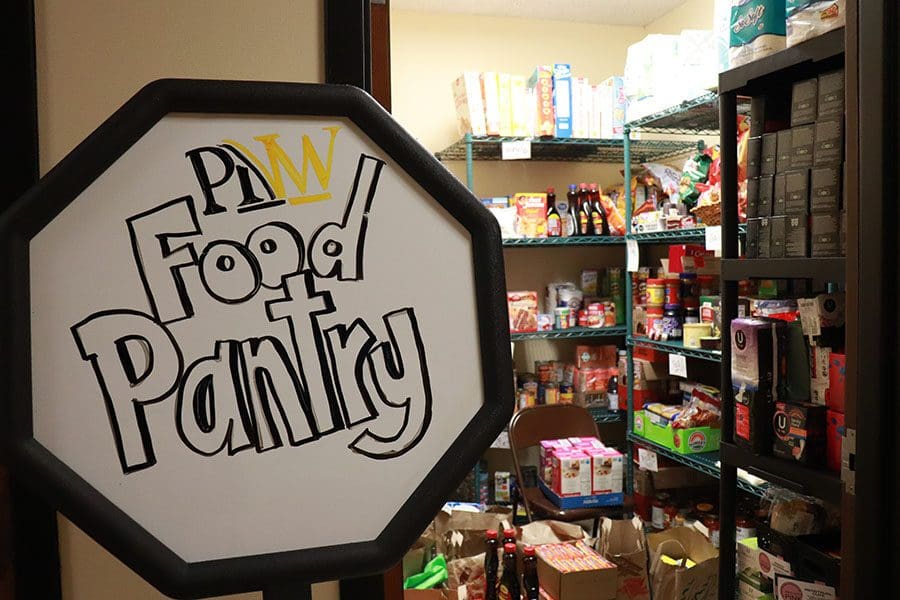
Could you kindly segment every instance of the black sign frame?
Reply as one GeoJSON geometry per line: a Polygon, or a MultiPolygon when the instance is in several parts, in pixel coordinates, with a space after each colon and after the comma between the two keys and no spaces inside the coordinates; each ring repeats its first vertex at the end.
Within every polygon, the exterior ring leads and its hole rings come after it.
{"type": "Polygon", "coordinates": [[[0,403],[0,416],[7,424],[3,447],[17,476],[37,489],[53,506],[161,592],[176,598],[194,598],[260,590],[294,582],[315,582],[380,573],[395,565],[508,421],[514,404],[501,237],[497,221],[461,183],[366,93],[352,86],[285,83],[165,79],[149,83],[80,144],[29,191],[0,215],[0,242],[4,256],[0,270],[0,280],[6,292],[0,301],[0,334],[2,338],[0,380],[7,393],[0,403]],[[29,263],[29,241],[165,115],[172,113],[334,116],[349,118],[469,232],[472,240],[481,360],[485,403],[375,540],[364,542],[188,564],[34,439],[32,424],[29,263]]]}

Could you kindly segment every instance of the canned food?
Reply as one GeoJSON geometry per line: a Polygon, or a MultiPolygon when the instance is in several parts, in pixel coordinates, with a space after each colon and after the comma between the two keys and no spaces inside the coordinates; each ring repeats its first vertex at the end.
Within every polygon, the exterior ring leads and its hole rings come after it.
{"type": "Polygon", "coordinates": [[[614,302],[606,302],[604,305],[604,326],[609,327],[613,327],[617,324],[616,309],[614,302]]]}
{"type": "Polygon", "coordinates": [[[665,285],[663,279],[647,279],[647,304],[650,306],[663,306],[665,299],[665,285]]]}
{"type": "Polygon", "coordinates": [[[570,404],[574,403],[574,388],[572,385],[562,384],[559,387],[559,404],[570,404]]]}
{"type": "Polygon", "coordinates": [[[554,309],[555,319],[555,325],[556,329],[568,329],[569,325],[569,319],[570,309],[567,307],[559,307],[554,309]]]}
{"type": "Polygon", "coordinates": [[[578,327],[589,327],[589,317],[587,309],[582,309],[578,311],[578,327]]]}
{"type": "Polygon", "coordinates": [[[681,301],[681,282],[679,278],[670,278],[665,279],[665,303],[669,305],[673,304],[680,305],[681,301]]]}
{"type": "Polygon", "coordinates": [[[554,382],[549,382],[544,387],[544,403],[548,405],[555,404],[559,403],[559,389],[558,385],[554,382]]]}

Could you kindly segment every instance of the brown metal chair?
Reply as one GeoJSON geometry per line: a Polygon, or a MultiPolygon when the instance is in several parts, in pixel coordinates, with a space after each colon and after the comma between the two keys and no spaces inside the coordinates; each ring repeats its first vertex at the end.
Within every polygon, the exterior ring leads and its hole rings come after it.
{"type": "Polygon", "coordinates": [[[528,447],[538,446],[542,440],[555,439],[570,437],[599,437],[597,425],[588,410],[580,406],[556,404],[523,409],[515,414],[509,426],[509,440],[518,484],[518,494],[514,499],[513,512],[515,516],[519,498],[524,504],[529,522],[538,519],[550,519],[568,522],[593,520],[593,534],[596,538],[600,518],[604,516],[620,516],[623,512],[623,507],[588,508],[563,510],[553,504],[538,487],[525,487],[524,483],[520,453],[528,447]]]}

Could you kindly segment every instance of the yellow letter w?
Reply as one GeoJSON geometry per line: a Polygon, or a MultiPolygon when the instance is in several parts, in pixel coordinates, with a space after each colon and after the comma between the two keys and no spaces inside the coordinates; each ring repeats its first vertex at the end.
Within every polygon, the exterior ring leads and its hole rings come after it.
{"type": "Polygon", "coordinates": [[[308,135],[302,135],[302,170],[298,172],[293,162],[285,151],[276,141],[281,136],[277,134],[270,134],[254,137],[255,140],[261,142],[265,148],[270,165],[271,171],[246,147],[234,140],[223,140],[223,142],[236,148],[251,161],[267,180],[277,198],[287,198],[292,205],[329,200],[332,196],[327,190],[332,169],[335,138],[341,126],[331,126],[322,128],[330,134],[326,164],[323,163],[308,135]],[[307,177],[310,163],[324,193],[307,195],[307,177]],[[301,194],[300,196],[288,197],[282,176],[281,167],[285,170],[301,194]]]}

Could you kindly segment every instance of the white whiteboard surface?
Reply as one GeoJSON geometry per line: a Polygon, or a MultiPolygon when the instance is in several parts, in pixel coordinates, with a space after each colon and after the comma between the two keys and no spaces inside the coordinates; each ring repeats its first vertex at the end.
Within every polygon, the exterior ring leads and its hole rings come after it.
{"type": "MultiPolygon", "coordinates": [[[[349,121],[339,119],[170,115],[158,123],[30,242],[30,263],[34,438],[188,563],[373,540],[483,404],[481,358],[477,352],[458,353],[455,349],[479,347],[471,238],[447,213],[349,121]],[[394,312],[398,331],[412,331],[412,313],[425,355],[431,399],[430,421],[422,427],[424,434],[397,457],[374,457],[348,447],[368,429],[385,439],[403,430],[407,435],[425,419],[415,415],[404,425],[405,410],[374,399],[375,418],[295,446],[286,441],[285,416],[272,417],[283,439],[280,446],[263,434],[264,453],[253,446],[230,455],[228,448],[206,457],[188,445],[178,431],[177,390],[143,407],[155,461],[140,463],[145,449],[130,420],[121,418],[123,441],[119,451],[98,375],[76,340],[94,348],[113,336],[110,330],[135,319],[99,319],[92,330],[83,323],[103,311],[133,311],[164,320],[154,309],[171,317],[186,306],[165,280],[174,276],[150,225],[171,225],[167,234],[184,229],[173,208],[158,222],[137,216],[187,196],[192,198],[201,234],[166,239],[173,249],[188,243],[196,252],[195,262],[177,270],[193,315],[146,330],[161,335],[148,376],[136,386],[164,385],[162,372],[173,368],[161,331],[168,330],[184,358],[177,383],[184,383],[190,365],[214,354],[216,342],[273,336],[290,354],[292,339],[287,319],[270,320],[265,302],[285,298],[285,284],[271,280],[274,289],[259,287],[247,301],[228,304],[214,298],[201,283],[199,262],[207,244],[228,240],[244,245],[254,228],[277,221],[291,226],[303,239],[306,252],[315,231],[328,222],[341,223],[358,171],[362,190],[374,190],[365,235],[361,279],[311,276],[317,294],[329,293],[335,309],[317,316],[319,331],[362,318],[379,344],[391,342],[383,317],[394,312]],[[302,137],[307,136],[327,176],[320,177],[314,160],[307,165],[306,190],[298,190],[283,164],[280,169],[286,196],[303,200],[240,213],[236,210],[243,197],[237,169],[212,195],[224,212],[209,214],[198,176],[185,153],[203,147],[242,146],[271,171],[270,161],[259,137],[272,134],[302,175],[302,137]],[[127,220],[133,222],[143,245],[135,252],[127,220]],[[149,294],[142,283],[138,262],[154,281],[149,294]],[[383,161],[374,186],[366,187],[378,161],[383,161]],[[333,163],[328,174],[328,149],[333,137],[333,163]]],[[[187,417],[190,440],[210,441],[230,414],[240,421],[220,373],[240,372],[240,363],[210,362],[218,421],[209,436],[187,417]]],[[[380,352],[371,353],[379,384],[391,401],[411,387],[393,386],[380,352]]],[[[145,342],[132,340],[121,344],[134,365],[137,380],[147,368],[145,342]]],[[[300,348],[302,367],[290,355],[289,363],[313,381],[306,386],[313,397],[319,359],[300,348]]],[[[225,163],[212,152],[199,153],[211,183],[226,175],[225,163]]],[[[242,277],[212,285],[224,298],[241,294],[242,277]]],[[[355,373],[356,354],[347,351],[334,360],[340,374],[355,373]]],[[[264,187],[247,168],[254,192],[266,200],[264,187]]],[[[292,278],[294,300],[305,288],[303,275],[292,278]]],[[[392,443],[368,439],[370,449],[389,449],[392,443]]],[[[103,382],[122,376],[107,365],[103,382]]],[[[353,379],[337,376],[351,396],[353,379]]],[[[353,260],[343,262],[343,276],[354,272],[353,260]]],[[[240,273],[240,266],[226,259],[222,266],[240,273]]],[[[402,360],[418,365],[417,357],[405,351],[402,360]]],[[[330,420],[316,411],[319,427],[330,420]]],[[[367,391],[378,390],[364,374],[367,391]]],[[[249,344],[239,346],[246,361],[249,344]]]]}

